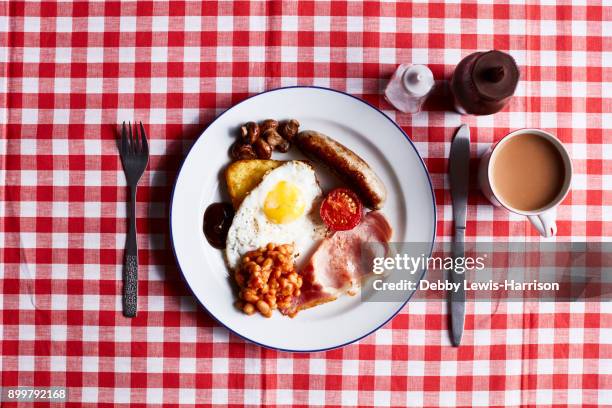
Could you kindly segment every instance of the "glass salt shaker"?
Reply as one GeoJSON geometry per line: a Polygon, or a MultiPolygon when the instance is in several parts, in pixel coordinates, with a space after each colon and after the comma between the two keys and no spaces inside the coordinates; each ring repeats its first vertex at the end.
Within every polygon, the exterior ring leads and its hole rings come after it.
{"type": "Polygon", "coordinates": [[[387,101],[400,111],[407,113],[419,113],[427,96],[433,88],[434,84],[433,72],[425,65],[402,64],[396,70],[388,84],[385,90],[385,97],[387,101]]]}

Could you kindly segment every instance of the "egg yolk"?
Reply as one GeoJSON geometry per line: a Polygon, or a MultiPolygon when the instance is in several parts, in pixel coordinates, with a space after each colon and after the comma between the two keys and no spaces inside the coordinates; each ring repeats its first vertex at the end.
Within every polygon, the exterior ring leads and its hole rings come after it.
{"type": "Polygon", "coordinates": [[[285,224],[293,221],[299,218],[303,213],[305,209],[305,204],[300,191],[295,184],[284,181],[280,181],[273,189],[268,192],[264,202],[264,212],[267,218],[272,222],[278,224],[285,224]]]}

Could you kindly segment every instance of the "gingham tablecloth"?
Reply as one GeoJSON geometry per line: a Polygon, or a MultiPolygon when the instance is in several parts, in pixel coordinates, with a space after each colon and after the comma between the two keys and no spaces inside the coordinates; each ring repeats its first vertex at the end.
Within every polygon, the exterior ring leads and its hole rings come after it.
{"type": "MultiPolygon", "coordinates": [[[[168,228],[169,197],[178,168],[187,149],[216,115],[251,94],[281,86],[313,84],[342,90],[366,99],[394,118],[411,137],[431,172],[438,208],[438,237],[449,239],[452,223],[446,168],[450,139],[460,122],[471,125],[474,156],[512,129],[537,126],[558,135],[572,154],[575,172],[572,192],[559,209],[558,240],[609,240],[612,230],[612,115],[612,7],[589,2],[538,5],[529,3],[466,4],[321,1],[271,2],[64,2],[12,1],[0,3],[0,264],[1,350],[2,386],[68,386],[70,405],[161,404],[343,406],[601,406],[612,403],[612,308],[609,303],[469,304],[462,347],[450,348],[445,305],[434,302],[412,302],[385,327],[356,344],[332,351],[310,354],[276,352],[252,345],[229,333],[200,308],[182,280],[172,254],[168,228]],[[507,110],[489,117],[463,117],[451,112],[431,111],[412,116],[395,112],[383,99],[380,91],[398,63],[409,62],[429,64],[437,79],[448,78],[457,62],[470,52],[495,48],[509,51],[521,67],[521,82],[507,110]],[[122,260],[126,228],[126,185],[115,143],[118,122],[141,119],[148,127],[152,156],[139,190],[137,209],[141,268],[138,318],[122,318],[120,301],[122,260]]],[[[527,221],[491,207],[475,189],[469,200],[467,235],[485,240],[538,239],[527,221]]]]}

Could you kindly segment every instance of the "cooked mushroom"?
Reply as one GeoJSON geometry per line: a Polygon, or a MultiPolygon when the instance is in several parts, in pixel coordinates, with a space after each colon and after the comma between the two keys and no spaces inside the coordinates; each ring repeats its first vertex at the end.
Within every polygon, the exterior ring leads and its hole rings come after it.
{"type": "Polygon", "coordinates": [[[294,136],[298,133],[300,125],[298,121],[294,119],[289,119],[291,120],[283,121],[279,126],[279,133],[286,139],[291,142],[294,136]]]}
{"type": "Polygon", "coordinates": [[[231,150],[231,156],[234,160],[253,159],[257,158],[257,154],[255,152],[253,148],[250,144],[246,144],[238,141],[232,145],[231,150]]]}
{"type": "Polygon", "coordinates": [[[260,131],[262,134],[269,129],[276,129],[278,126],[278,121],[273,119],[267,119],[262,122],[259,126],[260,131]]]}
{"type": "Polygon", "coordinates": [[[284,141],[283,137],[274,129],[271,128],[267,130],[262,134],[262,139],[264,139],[273,149],[284,141]]]}
{"type": "Polygon", "coordinates": [[[256,154],[259,159],[270,159],[272,154],[272,148],[266,141],[261,138],[258,138],[253,145],[253,148],[256,154]]]}
{"type": "Polygon", "coordinates": [[[248,122],[240,128],[242,141],[248,144],[253,144],[259,138],[260,132],[259,126],[254,122],[248,122]]]}
{"type": "Polygon", "coordinates": [[[277,151],[282,152],[280,153],[285,153],[288,151],[289,151],[291,144],[290,142],[284,139],[283,138],[282,142],[275,147],[277,151]]]}

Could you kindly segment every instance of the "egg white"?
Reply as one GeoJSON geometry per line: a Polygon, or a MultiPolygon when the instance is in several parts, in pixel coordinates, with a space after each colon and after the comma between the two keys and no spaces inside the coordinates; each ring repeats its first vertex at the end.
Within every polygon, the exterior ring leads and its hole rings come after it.
{"type": "Polygon", "coordinates": [[[296,260],[307,253],[324,237],[326,229],[318,213],[322,192],[316,177],[314,169],[307,163],[300,161],[289,161],[266,174],[258,186],[253,189],[244,199],[234,217],[227,236],[226,247],[226,257],[229,268],[234,269],[239,265],[242,256],[249,251],[265,246],[269,243],[280,244],[293,244],[296,260]],[[264,203],[267,195],[281,180],[294,184],[299,190],[305,206],[304,212],[297,220],[284,224],[277,224],[270,221],[263,211],[264,203]]]}

